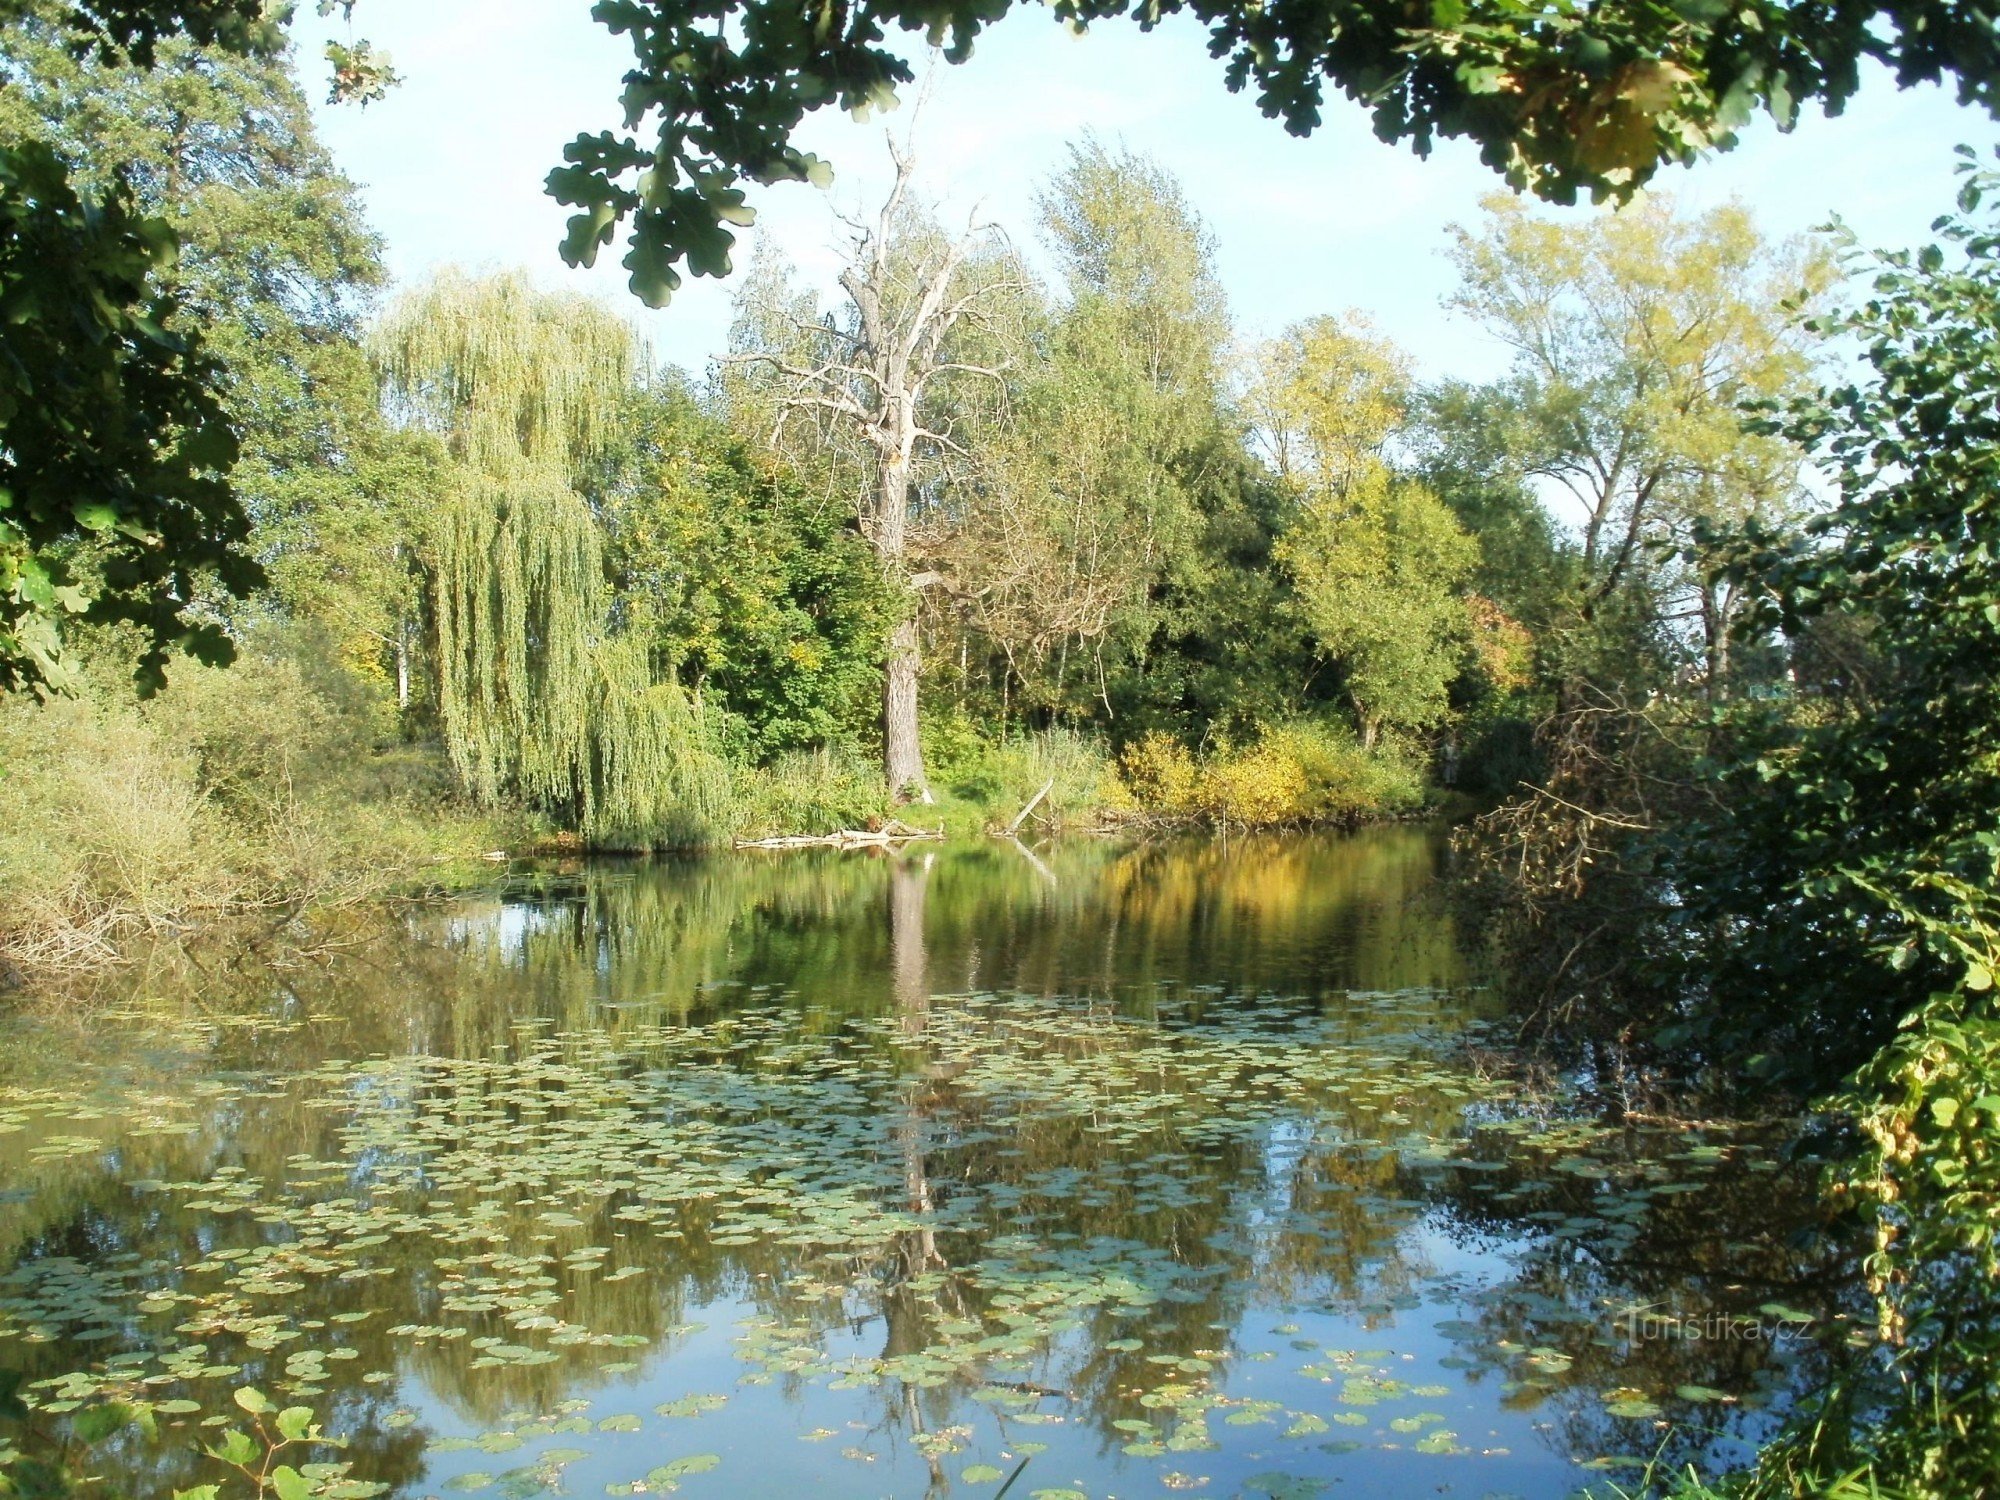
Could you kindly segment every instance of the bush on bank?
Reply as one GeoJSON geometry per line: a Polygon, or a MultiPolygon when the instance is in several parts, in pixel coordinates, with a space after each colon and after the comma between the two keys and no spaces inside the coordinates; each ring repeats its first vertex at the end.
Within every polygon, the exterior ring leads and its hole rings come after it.
{"type": "Polygon", "coordinates": [[[1398,745],[1364,750],[1349,731],[1315,721],[1298,721],[1265,729],[1254,741],[1239,747],[1223,743],[1201,757],[1173,737],[1153,732],[1127,747],[1119,762],[1123,780],[1137,808],[1216,826],[1258,828],[1350,823],[1410,811],[1424,803],[1425,787],[1415,754],[1398,745]]]}

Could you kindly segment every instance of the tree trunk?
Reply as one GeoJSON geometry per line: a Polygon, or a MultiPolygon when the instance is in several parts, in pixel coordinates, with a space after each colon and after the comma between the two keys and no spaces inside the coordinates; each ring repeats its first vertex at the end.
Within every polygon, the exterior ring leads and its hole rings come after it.
{"type": "Polygon", "coordinates": [[[918,682],[921,665],[921,652],[918,622],[913,614],[895,626],[889,637],[884,683],[884,733],[886,780],[892,797],[928,804],[934,800],[927,784],[918,729],[918,682]]]}
{"type": "Polygon", "coordinates": [[[1705,693],[1709,702],[1717,702],[1724,696],[1729,665],[1729,626],[1725,601],[1720,596],[1720,590],[1705,585],[1701,592],[1701,611],[1705,642],[1705,693]]]}
{"type": "MultiPolygon", "coordinates": [[[[943,368],[1000,380],[1001,370],[964,362],[949,349],[946,338],[981,296],[1001,290],[1001,282],[984,287],[963,285],[958,277],[976,238],[988,231],[970,222],[964,235],[935,246],[899,239],[900,212],[914,169],[914,159],[890,141],[896,180],[871,226],[857,225],[847,264],[836,278],[852,305],[851,319],[798,326],[815,336],[807,363],[797,363],[790,334],[774,345],[730,357],[766,363],[794,385],[779,401],[782,413],[803,408],[846,425],[875,461],[874,495],[860,504],[858,518],[892,586],[916,592],[906,548],[914,466],[933,451],[953,447],[948,416],[939,432],[926,425],[926,383],[943,368]]],[[[932,804],[917,727],[922,642],[915,618],[900,623],[889,633],[884,670],[882,719],[885,781],[892,798],[932,804]]]]}
{"type": "MultiPolygon", "coordinates": [[[[903,1160],[906,1208],[914,1214],[927,1215],[935,1209],[935,1198],[928,1172],[925,1131],[929,1087],[924,1078],[930,1058],[925,1036],[932,996],[928,972],[925,913],[931,856],[893,859],[889,869],[888,907],[893,994],[906,1044],[924,1049],[922,1062],[912,1079],[896,1129],[903,1160]]],[[[906,1281],[943,1262],[934,1228],[926,1226],[900,1237],[906,1281]]],[[[912,1351],[899,1348],[897,1309],[912,1312],[899,1295],[886,1308],[890,1354],[912,1351]]]]}
{"type": "MultiPolygon", "coordinates": [[[[922,647],[914,597],[908,601],[912,612],[890,631],[884,673],[884,762],[887,786],[892,799],[933,803],[924,768],[919,734],[918,699],[922,647]]],[[[897,585],[907,588],[910,576],[904,552],[908,518],[909,469],[906,455],[900,448],[884,456],[878,478],[877,511],[873,541],[887,571],[897,585]]]]}

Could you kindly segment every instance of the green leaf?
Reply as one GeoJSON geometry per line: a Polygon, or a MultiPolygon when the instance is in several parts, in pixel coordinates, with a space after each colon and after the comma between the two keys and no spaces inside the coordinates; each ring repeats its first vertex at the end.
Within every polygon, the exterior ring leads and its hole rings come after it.
{"type": "Polygon", "coordinates": [[[676,1480],[688,1475],[707,1472],[716,1468],[721,1462],[720,1456],[713,1453],[702,1453],[674,1460],[649,1472],[649,1480],[676,1480]]]}
{"type": "Polygon", "coordinates": [[[238,1466],[246,1465],[259,1456],[261,1451],[258,1445],[246,1434],[240,1430],[231,1428],[224,1431],[219,1441],[212,1445],[204,1445],[204,1451],[223,1462],[238,1466]]]}
{"type": "Polygon", "coordinates": [[[275,1419],[278,1432],[287,1440],[298,1441],[305,1439],[313,1424],[315,1415],[311,1407],[295,1406],[282,1410],[275,1419]]]}

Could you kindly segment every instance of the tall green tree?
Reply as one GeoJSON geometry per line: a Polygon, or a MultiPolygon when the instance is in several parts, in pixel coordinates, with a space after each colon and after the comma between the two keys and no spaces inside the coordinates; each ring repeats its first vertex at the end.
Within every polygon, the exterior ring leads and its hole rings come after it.
{"type": "Polygon", "coordinates": [[[878,712],[882,643],[897,602],[849,512],[786,460],[700,405],[682,384],[664,381],[635,397],[621,429],[620,480],[605,497],[612,581],[626,630],[642,639],[708,713],[727,716],[732,747],[754,764],[787,750],[861,743],[878,712]]]}
{"type": "Polygon", "coordinates": [[[196,611],[208,583],[242,596],[262,580],[247,550],[248,521],[224,477],[236,454],[236,439],[217,394],[221,370],[153,281],[176,252],[171,227],[139,212],[126,191],[115,185],[93,204],[78,196],[62,164],[44,144],[0,145],[0,689],[63,689],[71,681],[63,657],[63,623],[74,618],[134,624],[143,636],[138,672],[142,689],[157,688],[174,649],[219,663],[232,655],[226,635],[196,611]]]}
{"type": "Polygon", "coordinates": [[[150,68],[74,55],[61,22],[62,5],[48,0],[0,27],[0,140],[34,135],[47,139],[92,188],[124,176],[142,204],[171,223],[183,247],[171,282],[187,313],[205,324],[215,351],[230,368],[230,411],[243,431],[247,465],[238,478],[256,511],[267,512],[284,480],[349,450],[355,428],[373,415],[373,383],[356,338],[370,293],[383,282],[379,241],[365,225],[357,187],[337,170],[317,136],[287,52],[248,57],[183,39],[161,40],[150,68]]]}
{"type": "Polygon", "coordinates": [[[1407,358],[1358,319],[1322,317],[1295,326],[1257,352],[1249,402],[1260,440],[1296,500],[1298,512],[1278,548],[1319,651],[1338,667],[1366,748],[1384,728],[1422,729],[1442,721],[1469,640],[1471,621],[1462,589],[1478,560],[1478,545],[1447,507],[1419,483],[1393,471],[1385,448],[1409,415],[1412,398],[1407,358]]]}
{"type": "Polygon", "coordinates": [[[1214,735],[1238,744],[1254,740],[1260,730],[1338,700],[1336,675],[1326,670],[1293,603],[1293,586],[1277,554],[1284,534],[1296,519],[1297,499],[1246,448],[1241,434],[1232,427],[1215,429],[1205,445],[1186,454],[1197,527],[1188,547],[1162,570],[1150,601],[1151,635],[1110,661],[1109,690],[1117,712],[1112,733],[1125,742],[1159,729],[1191,745],[1214,735]]]}
{"type": "Polygon", "coordinates": [[[1862,1129],[1840,1196],[1873,1220],[1868,1272],[1883,1343],[1764,1451],[1739,1488],[1746,1497],[1831,1493],[1835,1487],[1943,1500],[2000,1490],[2000,1007],[2000,535],[2000,215],[2000,175],[1968,153],[1957,213],[1938,220],[1939,243],[1850,260],[1865,282],[1851,306],[1814,324],[1860,352],[1853,375],[1764,414],[1765,427],[1811,451],[1834,482],[1836,501],[1801,527],[1733,527],[1709,539],[1752,604],[1740,624],[1747,644],[1774,637],[1796,661],[1830,625],[1855,652],[1835,671],[1798,672],[1793,696],[1730,707],[1716,777],[1691,818],[1653,840],[1672,886],[1667,951],[1683,956],[1666,1025],[1717,1063],[1830,1091],[1862,1129]]]}
{"type": "Polygon", "coordinates": [[[1352,313],[1344,317],[1322,316],[1296,324],[1254,352],[1245,404],[1254,440],[1277,475],[1307,491],[1333,494],[1381,467],[1385,445],[1407,419],[1412,399],[1410,362],[1404,352],[1374,333],[1366,320],[1352,313]]]}
{"type": "Polygon", "coordinates": [[[1214,399],[1231,330],[1226,298],[1214,269],[1215,240],[1177,178],[1157,161],[1088,136],[1069,147],[1069,159],[1038,195],[1043,237],[1055,259],[1070,313],[1112,324],[1141,374],[1163,397],[1197,409],[1214,399]]]}
{"type": "Polygon", "coordinates": [[[1515,199],[1494,197],[1480,231],[1457,230],[1454,256],[1462,281],[1453,305],[1512,347],[1515,362],[1498,398],[1479,413],[1507,471],[1550,484],[1570,499],[1581,538],[1582,589],[1573,607],[1586,620],[1618,613],[1608,602],[1622,590],[1665,630],[1691,635],[1712,686],[1726,679],[1731,621],[1742,600],[1732,588],[1674,562],[1695,544],[1695,523],[1778,517],[1803,503],[1799,452],[1779,436],[1745,432],[1742,403],[1784,398],[1807,387],[1812,345],[1789,307],[1824,290],[1832,271],[1823,253],[1802,242],[1769,244],[1740,203],[1688,216],[1663,197],[1646,197],[1615,213],[1573,223],[1539,217],[1515,199]]]}
{"type": "Polygon", "coordinates": [[[601,837],[646,837],[674,817],[700,818],[714,809],[713,765],[693,710],[677,687],[657,682],[645,641],[612,631],[600,521],[582,490],[593,462],[608,450],[639,365],[634,333],[620,318],[586,297],[541,293],[518,274],[475,279],[448,270],[401,299],[373,329],[370,342],[394,408],[405,424],[436,434],[450,457],[430,543],[438,705],[447,748],[470,792],[486,804],[517,798],[601,837]]]}
{"type": "Polygon", "coordinates": [[[1202,456],[1221,427],[1220,383],[1230,323],[1212,264],[1212,240],[1177,181],[1156,162],[1085,139],[1040,195],[1044,236],[1063,277],[1054,306],[1013,362],[1010,421],[988,436],[979,464],[979,501],[963,519],[950,565],[963,618],[989,650],[997,647],[1010,688],[1023,707],[1060,714],[1117,716],[1109,676],[1148,642],[1159,623],[1155,597],[1164,577],[1185,564],[1201,525],[1195,497],[1202,456]]]}
{"type": "Polygon", "coordinates": [[[2000,793],[2000,515],[1991,479],[2000,443],[1993,396],[2000,387],[2000,259],[1991,211],[1975,214],[2000,180],[1987,171],[1968,178],[1963,216],[1944,222],[1946,245],[1861,262],[1874,283],[1862,304],[1815,326],[1860,344],[1863,378],[1801,396],[1764,423],[1815,453],[1837,484],[1837,503],[1796,529],[1757,525],[1717,533],[1729,574],[1754,602],[1742,630],[1806,646],[1817,623],[1848,620],[1867,669],[1807,676],[1810,701],[1743,709],[1725,838],[1706,828],[1685,852],[1701,883],[1695,910],[1708,911],[1724,940],[1710,953],[1725,1026],[1787,1036],[1789,1059],[1835,1077],[1929,999],[1968,980],[1984,995],[1983,966],[2000,924],[1993,911],[2000,793]]]}
{"type": "Polygon", "coordinates": [[[120,52],[79,52],[59,3],[42,0],[0,25],[0,136],[51,139],[93,189],[121,180],[174,230],[183,250],[166,279],[226,368],[225,403],[242,440],[233,482],[256,526],[255,549],[270,571],[276,607],[326,623],[356,666],[408,680],[414,638],[412,542],[421,489],[408,452],[381,423],[374,379],[359,345],[360,320],[382,277],[378,242],[365,225],[356,186],[337,171],[320,141],[285,48],[240,51],[168,36],[153,45],[151,66],[137,66],[120,52]]]}
{"type": "Polygon", "coordinates": [[[1286,534],[1280,551],[1295,580],[1299,605],[1320,650],[1340,668],[1365,748],[1372,746],[1383,729],[1425,729],[1443,721],[1449,706],[1448,689],[1460,670],[1471,630],[1463,586],[1476,563],[1479,548],[1446,506],[1419,484],[1380,468],[1367,472],[1334,495],[1312,503],[1286,534]]]}
{"type": "Polygon", "coordinates": [[[1449,506],[1480,544],[1480,559],[1471,586],[1537,634],[1547,630],[1581,591],[1578,548],[1563,534],[1535,492],[1531,477],[1511,445],[1518,425],[1508,389],[1449,380],[1417,389],[1400,442],[1406,447],[1412,474],[1449,506]]]}
{"type": "MultiPolygon", "coordinates": [[[[164,326],[184,264],[169,253],[180,218],[167,195],[140,183],[140,203],[163,213],[141,221],[128,198],[127,168],[145,171],[77,117],[108,74],[144,81],[167,49],[183,64],[196,48],[218,72],[280,59],[289,8],[251,0],[6,0],[0,6],[0,209],[12,271],[2,293],[14,302],[0,332],[15,387],[5,402],[0,449],[12,454],[15,502],[3,542],[12,603],[0,648],[0,676],[12,685],[60,683],[60,623],[65,614],[141,624],[144,639],[137,671],[142,690],[157,688],[172,648],[219,663],[232,655],[231,639],[211,621],[191,618],[198,595],[244,597],[260,579],[244,551],[244,513],[225,476],[236,450],[214,401],[224,370],[183,328],[164,326]],[[50,255],[73,272],[66,280],[32,261],[50,255]],[[70,165],[83,169],[84,192],[72,193],[70,165]],[[95,391],[77,410],[77,381],[95,391]],[[81,67],[96,63],[85,88],[81,67]]],[[[394,75],[365,42],[329,50],[336,98],[376,98],[394,75]]]]}

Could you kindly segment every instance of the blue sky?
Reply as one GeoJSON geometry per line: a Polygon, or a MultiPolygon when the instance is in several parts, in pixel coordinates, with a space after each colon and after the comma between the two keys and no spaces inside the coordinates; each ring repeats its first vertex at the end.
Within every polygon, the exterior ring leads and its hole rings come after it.
{"type": "MultiPolygon", "coordinates": [[[[1297,141],[1224,86],[1197,27],[1180,20],[1149,36],[1115,23],[1073,39],[1037,8],[1025,7],[989,32],[967,65],[938,68],[915,131],[923,189],[954,218],[976,211],[1032,244],[1036,187],[1063,160],[1065,144],[1088,129],[1154,156],[1179,175],[1216,237],[1218,269],[1245,337],[1265,336],[1300,318],[1357,307],[1412,352],[1425,375],[1491,376],[1503,363],[1500,349],[1440,306],[1453,281],[1443,254],[1448,224],[1476,219],[1479,198],[1499,184],[1466,147],[1446,143],[1426,161],[1374,141],[1362,109],[1334,99],[1314,137],[1297,141]]],[[[555,255],[566,212],[542,194],[541,180],[577,131],[615,128],[626,47],[589,19],[589,0],[359,0],[354,30],[387,50],[406,81],[379,104],[320,108],[319,125],[340,166],[359,183],[399,282],[439,264],[528,267],[543,283],[585,288],[626,309],[663,358],[698,369],[722,347],[729,319],[729,283],[691,279],[664,313],[649,313],[626,293],[613,255],[591,273],[567,271],[555,255]]],[[[1837,211],[1871,244],[1912,244],[1950,201],[1950,147],[2000,141],[1994,121],[1931,87],[1902,93],[1878,74],[1839,119],[1809,114],[1789,136],[1760,121],[1737,150],[1664,175],[1658,184],[1695,206],[1740,196],[1774,235],[1804,231],[1837,211]]],[[[737,265],[747,264],[752,236],[771,236],[813,281],[831,285],[837,233],[826,194],[800,184],[752,190],[760,222],[740,239],[737,265]]],[[[881,121],[862,126],[830,111],[808,122],[800,143],[834,163],[833,201],[859,208],[879,193],[887,171],[881,121]]],[[[346,29],[299,8],[301,67],[310,88],[321,89],[320,43],[346,29]]],[[[908,107],[885,122],[906,130],[908,107]]]]}

